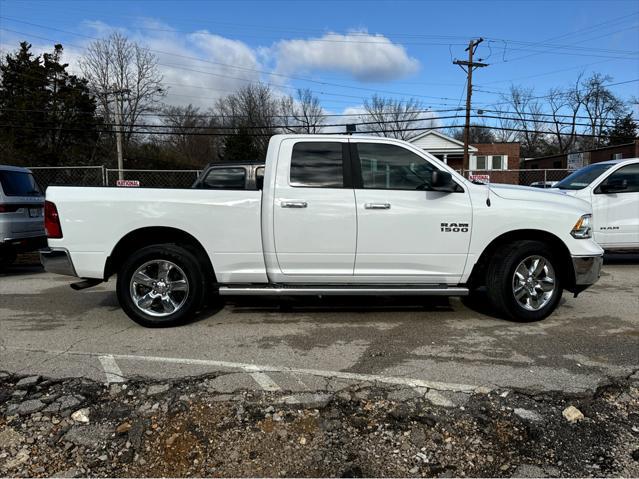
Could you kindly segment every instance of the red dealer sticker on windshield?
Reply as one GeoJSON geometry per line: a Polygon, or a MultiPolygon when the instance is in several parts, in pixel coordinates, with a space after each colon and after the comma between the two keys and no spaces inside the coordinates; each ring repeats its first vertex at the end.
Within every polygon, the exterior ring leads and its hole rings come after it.
{"type": "Polygon", "coordinates": [[[116,185],[116,186],[121,187],[140,187],[140,181],[138,180],[117,180],[116,185]]]}

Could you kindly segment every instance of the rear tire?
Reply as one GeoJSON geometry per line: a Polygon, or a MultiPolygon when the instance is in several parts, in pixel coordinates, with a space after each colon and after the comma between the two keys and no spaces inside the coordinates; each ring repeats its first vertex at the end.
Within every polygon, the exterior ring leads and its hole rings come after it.
{"type": "Polygon", "coordinates": [[[542,320],[551,314],[556,308],[562,296],[563,287],[559,273],[559,263],[548,246],[540,241],[517,241],[507,245],[491,259],[486,276],[486,283],[488,295],[495,309],[506,317],[516,321],[529,322],[542,320]]]}
{"type": "Polygon", "coordinates": [[[193,318],[202,306],[206,287],[205,275],[195,255],[185,248],[172,244],[159,244],[142,248],[131,255],[121,267],[117,277],[117,296],[123,310],[133,320],[144,327],[168,327],[184,324],[193,318]]]}

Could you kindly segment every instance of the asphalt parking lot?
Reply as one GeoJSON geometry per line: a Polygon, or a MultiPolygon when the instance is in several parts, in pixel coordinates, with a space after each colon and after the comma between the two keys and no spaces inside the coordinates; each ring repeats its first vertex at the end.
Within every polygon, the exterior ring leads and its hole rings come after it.
{"type": "Polygon", "coordinates": [[[632,375],[639,367],[639,255],[620,255],[607,258],[600,281],[576,299],[566,292],[557,313],[539,323],[520,324],[498,319],[458,299],[370,298],[308,299],[282,302],[255,299],[230,302],[221,311],[209,311],[190,325],[168,329],[146,329],[129,320],[118,307],[113,281],[78,293],[69,288],[72,279],[46,273],[36,264],[24,262],[0,275],[0,370],[14,373],[61,377],[85,377],[104,382],[122,382],[133,377],[168,379],[224,371],[213,386],[222,392],[244,389],[307,391],[339,387],[352,382],[379,382],[437,391],[467,391],[482,388],[524,388],[532,390],[578,392],[593,389],[610,378],[632,375]]]}

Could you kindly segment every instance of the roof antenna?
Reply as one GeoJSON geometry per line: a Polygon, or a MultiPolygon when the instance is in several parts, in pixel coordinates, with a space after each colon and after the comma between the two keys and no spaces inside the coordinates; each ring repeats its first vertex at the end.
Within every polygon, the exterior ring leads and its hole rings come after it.
{"type": "Polygon", "coordinates": [[[355,124],[346,124],[346,134],[351,135],[357,132],[357,125],[355,124]]]}

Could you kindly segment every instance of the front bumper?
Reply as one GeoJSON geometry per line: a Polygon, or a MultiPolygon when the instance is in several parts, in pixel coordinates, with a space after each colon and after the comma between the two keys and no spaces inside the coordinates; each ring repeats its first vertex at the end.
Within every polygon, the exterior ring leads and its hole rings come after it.
{"type": "Polygon", "coordinates": [[[45,270],[52,273],[77,277],[77,275],[70,256],[67,250],[62,248],[54,249],[49,248],[40,251],[40,260],[45,270]]]}
{"type": "Polygon", "coordinates": [[[575,283],[575,295],[597,282],[600,276],[601,269],[603,262],[603,256],[600,255],[596,256],[573,256],[572,259],[574,271],[575,283]]]}

